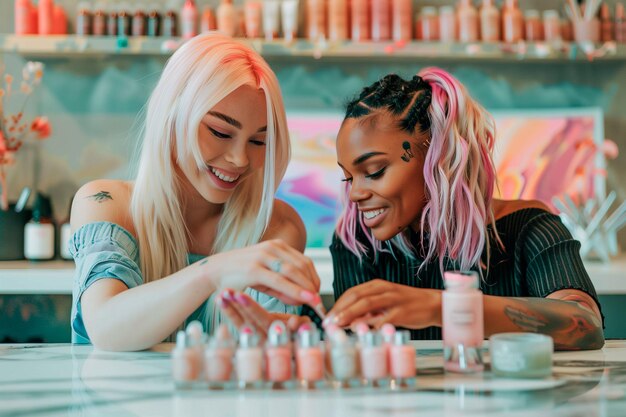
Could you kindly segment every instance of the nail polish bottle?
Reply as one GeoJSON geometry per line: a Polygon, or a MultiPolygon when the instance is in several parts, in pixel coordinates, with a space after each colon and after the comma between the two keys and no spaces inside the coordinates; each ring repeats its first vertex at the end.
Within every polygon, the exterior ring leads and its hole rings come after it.
{"type": "Polygon", "coordinates": [[[349,22],[348,24],[349,11],[348,2],[345,0],[328,0],[328,21],[329,39],[332,41],[343,41],[349,38],[349,22]]]}
{"type": "Polygon", "coordinates": [[[76,18],[76,34],[80,36],[87,36],[92,34],[92,17],[91,12],[89,9],[89,4],[84,2],[79,3],[76,18]]]}
{"type": "Polygon", "coordinates": [[[550,43],[557,42],[561,40],[561,35],[560,18],[557,10],[546,10],[542,12],[543,22],[543,27],[544,37],[545,41],[550,43]]]}
{"type": "Polygon", "coordinates": [[[217,29],[216,16],[214,10],[210,6],[206,5],[203,8],[200,20],[200,33],[206,33],[210,31],[213,31],[217,29]]]}
{"type": "Polygon", "coordinates": [[[503,26],[503,41],[509,43],[515,43],[524,39],[524,21],[522,13],[518,6],[517,0],[507,0],[503,8],[502,16],[503,26]]]}
{"type": "Polygon", "coordinates": [[[371,37],[373,41],[383,41],[391,39],[391,5],[390,0],[371,0],[371,37]]]}
{"type": "Polygon", "coordinates": [[[420,39],[424,41],[436,41],[440,39],[439,22],[439,18],[437,15],[437,10],[435,7],[427,6],[421,9],[418,20],[418,29],[419,34],[416,34],[416,38],[420,39]]]}
{"type": "Polygon", "coordinates": [[[29,26],[32,30],[31,34],[38,34],[38,7],[35,5],[31,3],[30,12],[29,26]]]}
{"type": "Polygon", "coordinates": [[[63,7],[59,4],[55,4],[53,12],[53,33],[57,35],[65,35],[68,33],[67,22],[67,16],[63,7]]]}
{"type": "Polygon", "coordinates": [[[263,352],[259,344],[259,339],[252,327],[244,324],[239,331],[239,345],[235,355],[236,369],[238,384],[240,389],[259,388],[262,386],[263,378],[263,352]]]}
{"type": "Polygon", "coordinates": [[[308,323],[300,325],[297,334],[296,361],[297,377],[302,387],[307,388],[314,388],[318,382],[324,380],[324,357],[321,345],[319,332],[317,328],[308,323]]]}
{"type": "Polygon", "coordinates": [[[220,32],[227,36],[235,37],[236,29],[236,13],[233,5],[231,0],[222,0],[217,8],[216,13],[217,27],[220,32]]]}
{"type": "Polygon", "coordinates": [[[439,33],[440,41],[445,42],[455,42],[457,39],[457,26],[455,10],[452,6],[441,6],[439,9],[439,33]]]}
{"type": "Polygon", "coordinates": [[[479,28],[478,13],[470,0],[460,0],[457,9],[457,14],[459,29],[459,40],[462,42],[476,42],[478,39],[478,32],[479,28]]]}
{"type": "Polygon", "coordinates": [[[390,349],[393,344],[396,331],[395,326],[389,323],[386,323],[380,328],[379,332],[382,338],[383,342],[383,346],[385,347],[387,363],[388,369],[390,369],[390,349]]]}
{"type": "Polygon", "coordinates": [[[541,23],[540,16],[538,11],[533,9],[525,10],[525,37],[526,41],[531,42],[537,42],[543,40],[543,27],[541,23]]]}
{"type": "Polygon", "coordinates": [[[36,261],[51,260],[55,254],[55,227],[53,221],[51,202],[49,198],[42,194],[38,193],[32,211],[32,218],[26,225],[24,231],[24,255],[26,259],[36,261]]]}
{"type": "Polygon", "coordinates": [[[412,380],[416,375],[416,353],[415,349],[410,343],[410,332],[406,330],[400,330],[395,332],[392,344],[389,351],[390,355],[390,373],[395,385],[400,387],[407,386],[412,384],[412,380]]]}
{"type": "Polygon", "coordinates": [[[494,4],[493,0],[483,0],[479,13],[480,25],[480,39],[484,42],[496,42],[500,41],[501,35],[501,19],[500,12],[494,4]]]}
{"type": "Polygon", "coordinates": [[[194,345],[195,341],[187,335],[185,331],[181,330],[177,333],[175,348],[172,351],[172,375],[177,388],[190,388],[202,382],[203,370],[203,360],[201,352],[194,345]]]}
{"type": "Polygon", "coordinates": [[[336,388],[346,388],[350,386],[350,381],[358,377],[358,357],[355,339],[349,337],[343,329],[337,329],[330,337],[330,341],[329,345],[331,366],[330,367],[330,372],[333,377],[333,383],[336,388]]]}
{"type": "Polygon", "coordinates": [[[268,333],[268,338],[265,351],[266,357],[266,378],[271,384],[273,388],[282,388],[292,377],[292,350],[290,344],[290,340],[289,333],[283,321],[276,320],[271,324],[268,333]]]}
{"type": "Polygon", "coordinates": [[[49,35],[53,34],[53,20],[54,0],[39,0],[38,5],[38,33],[41,35],[49,35]]]}
{"type": "Polygon", "coordinates": [[[609,7],[607,3],[602,3],[600,10],[600,16],[601,38],[601,42],[610,42],[614,40],[614,25],[610,15],[609,7]]]}
{"type": "Polygon", "coordinates": [[[444,279],[445,289],[442,295],[442,326],[444,353],[444,369],[449,372],[469,373],[482,371],[484,367],[480,351],[484,337],[483,302],[483,295],[479,288],[479,282],[477,272],[451,271],[444,273],[444,279]]]}
{"type": "Polygon", "coordinates": [[[197,29],[198,15],[197,9],[194,0],[186,0],[181,11],[181,36],[185,39],[190,39],[197,35],[198,31],[197,29]]]}
{"type": "Polygon", "coordinates": [[[206,374],[210,387],[222,388],[231,378],[233,367],[233,358],[235,351],[235,344],[226,324],[221,324],[217,329],[214,335],[209,341],[208,345],[205,351],[206,374]]]}
{"type": "Polygon", "coordinates": [[[360,347],[360,356],[361,374],[367,385],[377,387],[384,385],[383,381],[388,377],[388,370],[386,348],[383,344],[381,334],[372,330],[365,334],[363,342],[360,347]]]}
{"type": "Polygon", "coordinates": [[[146,35],[150,37],[155,37],[160,36],[161,30],[161,14],[159,9],[157,5],[153,3],[148,10],[146,26],[146,35]]]}

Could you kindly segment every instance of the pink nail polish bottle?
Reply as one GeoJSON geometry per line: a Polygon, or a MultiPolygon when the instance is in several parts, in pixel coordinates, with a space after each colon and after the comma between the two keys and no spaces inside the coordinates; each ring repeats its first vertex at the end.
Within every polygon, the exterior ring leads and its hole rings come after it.
{"type": "Polygon", "coordinates": [[[389,0],[371,0],[371,37],[373,41],[382,41],[391,39],[391,6],[389,0]]]}
{"type": "Polygon", "coordinates": [[[483,0],[479,13],[480,23],[480,37],[483,42],[496,42],[500,41],[501,23],[501,18],[500,13],[496,6],[494,5],[493,0],[483,0]]]}
{"type": "Polygon", "coordinates": [[[222,0],[217,8],[216,12],[217,26],[218,30],[224,34],[224,35],[232,37],[235,36],[236,30],[236,12],[231,0],[222,0]]]}
{"type": "Polygon", "coordinates": [[[348,2],[345,0],[329,0],[328,5],[328,19],[329,39],[332,41],[343,41],[349,38],[348,30],[349,26],[348,21],[349,11],[348,2]]]}
{"type": "Polygon", "coordinates": [[[382,336],[377,332],[371,331],[364,335],[364,340],[360,350],[360,363],[362,376],[367,385],[376,387],[384,385],[384,381],[388,376],[387,354],[386,349],[382,342],[382,336]]]}
{"type": "Polygon", "coordinates": [[[63,35],[67,34],[67,17],[65,11],[63,7],[57,4],[54,8],[53,15],[54,34],[63,35]]]}
{"type": "Polygon", "coordinates": [[[392,37],[394,41],[407,41],[411,40],[414,32],[413,27],[413,2],[410,0],[391,0],[392,16],[392,37]]]}
{"type": "Polygon", "coordinates": [[[272,388],[283,388],[287,382],[291,380],[292,376],[292,350],[290,344],[290,340],[289,333],[284,322],[276,320],[272,323],[268,332],[268,339],[266,347],[266,378],[272,384],[272,388]]]}
{"type": "Polygon", "coordinates": [[[410,343],[410,332],[406,330],[395,331],[393,344],[390,348],[390,372],[391,376],[394,380],[395,385],[402,387],[412,385],[412,380],[416,375],[416,353],[415,349],[410,343]]]}
{"type": "Polygon", "coordinates": [[[439,9],[439,34],[441,42],[455,42],[457,39],[457,26],[455,10],[452,6],[441,6],[439,9]]]}
{"type": "Polygon", "coordinates": [[[436,41],[440,39],[439,24],[439,18],[437,15],[437,10],[435,7],[427,6],[421,9],[419,16],[418,23],[419,31],[419,37],[416,33],[416,38],[420,39],[424,41],[436,41]]]}
{"type": "Polygon", "coordinates": [[[385,348],[386,352],[387,364],[389,370],[390,368],[390,349],[393,344],[396,331],[395,326],[389,323],[385,323],[380,329],[379,331],[383,340],[383,345],[385,348]]]}
{"type": "Polygon", "coordinates": [[[197,28],[198,14],[196,6],[194,0],[186,0],[181,11],[181,34],[184,39],[190,39],[197,35],[198,31],[197,28]]]}
{"type": "Polygon", "coordinates": [[[462,42],[476,42],[478,39],[478,32],[479,28],[478,13],[470,0],[460,0],[457,9],[457,14],[459,29],[459,40],[462,42]]]}
{"type": "Polygon", "coordinates": [[[444,273],[444,279],[445,289],[442,296],[442,326],[444,353],[444,370],[451,372],[468,373],[482,371],[484,366],[480,352],[484,337],[483,302],[483,295],[479,288],[479,282],[478,275],[474,272],[452,271],[444,273]]]}
{"type": "Polygon", "coordinates": [[[253,388],[257,388],[262,385],[263,377],[263,353],[259,343],[259,339],[251,326],[243,325],[239,332],[239,346],[236,352],[235,358],[237,377],[239,388],[246,389],[253,388]]]}
{"type": "Polygon", "coordinates": [[[329,348],[331,366],[330,367],[330,372],[333,377],[333,385],[337,388],[345,388],[350,386],[350,381],[354,379],[358,376],[358,357],[354,339],[349,337],[344,330],[338,329],[330,335],[329,348]]]}
{"type": "Polygon", "coordinates": [[[209,343],[205,351],[206,371],[207,378],[211,387],[221,387],[231,379],[233,364],[232,364],[235,345],[227,326],[222,323],[217,329],[214,335],[209,341],[209,343]]]}
{"type": "Polygon", "coordinates": [[[369,4],[368,0],[352,0],[351,5],[351,40],[357,42],[366,41],[370,39],[370,22],[369,4]]]}
{"type": "Polygon", "coordinates": [[[203,371],[204,361],[201,350],[196,344],[197,340],[181,329],[176,335],[176,346],[172,351],[172,375],[177,388],[190,388],[203,382],[204,370],[203,371]]]}
{"type": "Polygon", "coordinates": [[[297,376],[302,387],[307,388],[311,388],[315,387],[317,382],[324,380],[324,358],[320,341],[319,331],[309,323],[305,323],[300,326],[297,333],[296,362],[297,376]]]}
{"type": "Polygon", "coordinates": [[[524,21],[522,13],[518,6],[517,0],[506,0],[502,13],[503,29],[503,41],[509,43],[515,43],[524,39],[524,21]]]}

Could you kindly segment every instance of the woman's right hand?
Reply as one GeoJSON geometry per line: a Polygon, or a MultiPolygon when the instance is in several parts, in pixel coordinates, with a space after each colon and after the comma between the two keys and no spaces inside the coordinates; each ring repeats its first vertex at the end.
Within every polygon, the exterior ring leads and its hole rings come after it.
{"type": "Polygon", "coordinates": [[[226,288],[232,288],[242,290],[249,287],[274,297],[285,303],[294,305],[301,304],[315,305],[320,302],[319,290],[320,286],[320,280],[312,261],[303,254],[279,239],[265,241],[248,247],[229,251],[210,256],[196,264],[204,270],[218,292],[226,288]]]}

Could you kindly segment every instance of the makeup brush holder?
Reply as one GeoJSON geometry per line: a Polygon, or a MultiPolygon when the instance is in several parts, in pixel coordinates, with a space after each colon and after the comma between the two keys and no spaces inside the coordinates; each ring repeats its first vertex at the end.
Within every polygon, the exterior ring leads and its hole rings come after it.
{"type": "Polygon", "coordinates": [[[24,230],[25,226],[32,216],[31,210],[25,209],[18,213],[14,211],[15,204],[10,204],[8,211],[0,210],[0,261],[17,260],[21,260],[25,259],[24,252],[24,230]]]}

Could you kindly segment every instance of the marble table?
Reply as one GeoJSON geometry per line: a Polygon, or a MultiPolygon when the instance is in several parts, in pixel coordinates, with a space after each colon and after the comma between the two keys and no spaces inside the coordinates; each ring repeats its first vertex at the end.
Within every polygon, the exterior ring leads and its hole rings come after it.
{"type": "Polygon", "coordinates": [[[170,375],[170,344],[161,344],[149,351],[126,353],[103,352],[88,346],[61,344],[35,345],[0,345],[0,416],[161,416],[308,417],[335,416],[339,417],[408,416],[551,416],[626,416],[626,341],[609,341],[602,350],[579,352],[561,352],[554,354],[553,377],[537,380],[496,379],[488,372],[471,376],[444,374],[442,370],[441,342],[415,342],[418,349],[418,375],[416,389],[399,391],[365,388],[338,390],[329,388],[314,391],[296,390],[287,391],[269,390],[252,391],[176,390],[170,375]]]}

